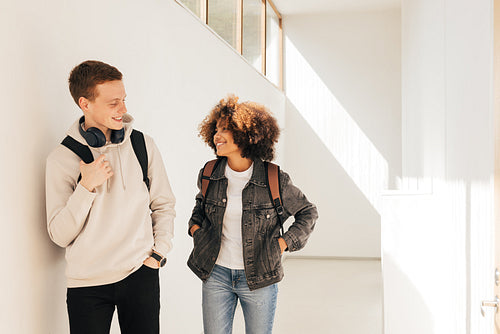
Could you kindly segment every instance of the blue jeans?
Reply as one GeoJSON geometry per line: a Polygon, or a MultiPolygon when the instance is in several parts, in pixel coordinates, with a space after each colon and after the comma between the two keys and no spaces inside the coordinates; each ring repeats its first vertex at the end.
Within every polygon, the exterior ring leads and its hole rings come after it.
{"type": "Polygon", "coordinates": [[[273,324],[277,300],[278,286],[275,284],[252,291],[249,290],[246,279],[244,270],[234,270],[217,265],[216,264],[208,280],[203,283],[202,294],[203,321],[204,331],[205,334],[231,334],[232,330],[235,311],[238,299],[240,300],[245,322],[246,334],[268,334],[272,333],[273,324]]]}

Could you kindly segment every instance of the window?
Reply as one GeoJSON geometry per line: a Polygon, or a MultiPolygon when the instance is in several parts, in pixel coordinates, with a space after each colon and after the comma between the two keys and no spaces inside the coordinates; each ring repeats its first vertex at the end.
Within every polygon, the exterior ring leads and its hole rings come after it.
{"type": "Polygon", "coordinates": [[[272,7],[267,1],[266,16],[266,67],[265,65],[266,71],[265,73],[269,80],[279,86],[279,82],[281,69],[280,67],[281,65],[280,38],[281,32],[280,21],[279,17],[276,12],[272,7]]]}
{"type": "Polygon", "coordinates": [[[263,74],[273,83],[281,89],[282,85],[282,18],[271,0],[176,0],[189,9],[235,49],[255,68],[263,74]]]}
{"type": "Polygon", "coordinates": [[[261,0],[243,0],[243,11],[242,54],[257,70],[262,71],[262,54],[261,50],[262,46],[261,42],[262,38],[262,9],[261,0]]]}
{"type": "Polygon", "coordinates": [[[208,25],[235,49],[238,49],[237,23],[238,15],[238,2],[233,0],[209,0],[208,11],[208,25]]]}
{"type": "Polygon", "coordinates": [[[201,17],[202,13],[202,0],[182,0],[182,3],[193,12],[196,16],[201,17]]]}

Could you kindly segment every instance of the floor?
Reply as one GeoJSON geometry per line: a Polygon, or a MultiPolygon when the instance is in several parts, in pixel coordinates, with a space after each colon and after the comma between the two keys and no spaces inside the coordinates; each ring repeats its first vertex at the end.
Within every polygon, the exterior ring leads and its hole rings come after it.
{"type": "MultiPolygon", "coordinates": [[[[279,297],[273,334],[381,334],[383,325],[382,314],[382,282],[380,261],[376,260],[311,259],[289,258],[284,262],[285,277],[279,285],[279,297]]],[[[234,323],[234,334],[244,334],[244,322],[241,310],[238,305],[234,323]]]]}

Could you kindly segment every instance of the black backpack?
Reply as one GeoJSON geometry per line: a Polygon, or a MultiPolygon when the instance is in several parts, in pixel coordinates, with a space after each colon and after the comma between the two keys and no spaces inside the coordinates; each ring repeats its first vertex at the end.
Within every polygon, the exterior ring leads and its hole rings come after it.
{"type": "MultiPolygon", "coordinates": [[[[270,198],[273,205],[277,213],[279,223],[282,235],[284,234],[283,221],[283,216],[284,210],[282,205],[280,188],[279,177],[279,173],[280,169],[278,165],[266,161],[264,162],[266,171],[266,179],[270,198]]],[[[203,199],[203,202],[205,202],[205,196],[207,192],[210,182],[210,178],[213,172],[221,159],[213,159],[215,160],[208,161],[203,168],[202,179],[201,191],[203,199]]]]}
{"type": "MultiPolygon", "coordinates": [[[[137,130],[132,130],[130,138],[134,152],[140,164],[143,175],[143,180],[147,187],[149,192],[150,186],[150,182],[147,173],[148,159],[146,147],[143,133],[137,130]]],[[[88,146],[82,144],[70,136],[66,136],[61,144],[68,148],[83,160],[87,165],[95,160],[88,146]]],[[[78,178],[78,183],[81,179],[81,173],[78,178]]]]}

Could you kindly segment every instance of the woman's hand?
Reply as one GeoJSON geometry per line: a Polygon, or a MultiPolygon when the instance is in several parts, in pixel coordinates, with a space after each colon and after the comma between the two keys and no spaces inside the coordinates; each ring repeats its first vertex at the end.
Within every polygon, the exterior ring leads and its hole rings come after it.
{"type": "Polygon", "coordinates": [[[288,247],[285,241],[281,236],[278,240],[279,241],[279,245],[281,250],[281,254],[285,253],[284,252],[288,247]]]}
{"type": "Polygon", "coordinates": [[[200,226],[195,224],[196,225],[194,225],[190,228],[190,232],[191,236],[194,236],[195,230],[196,232],[199,228],[200,230],[200,226]]]}

